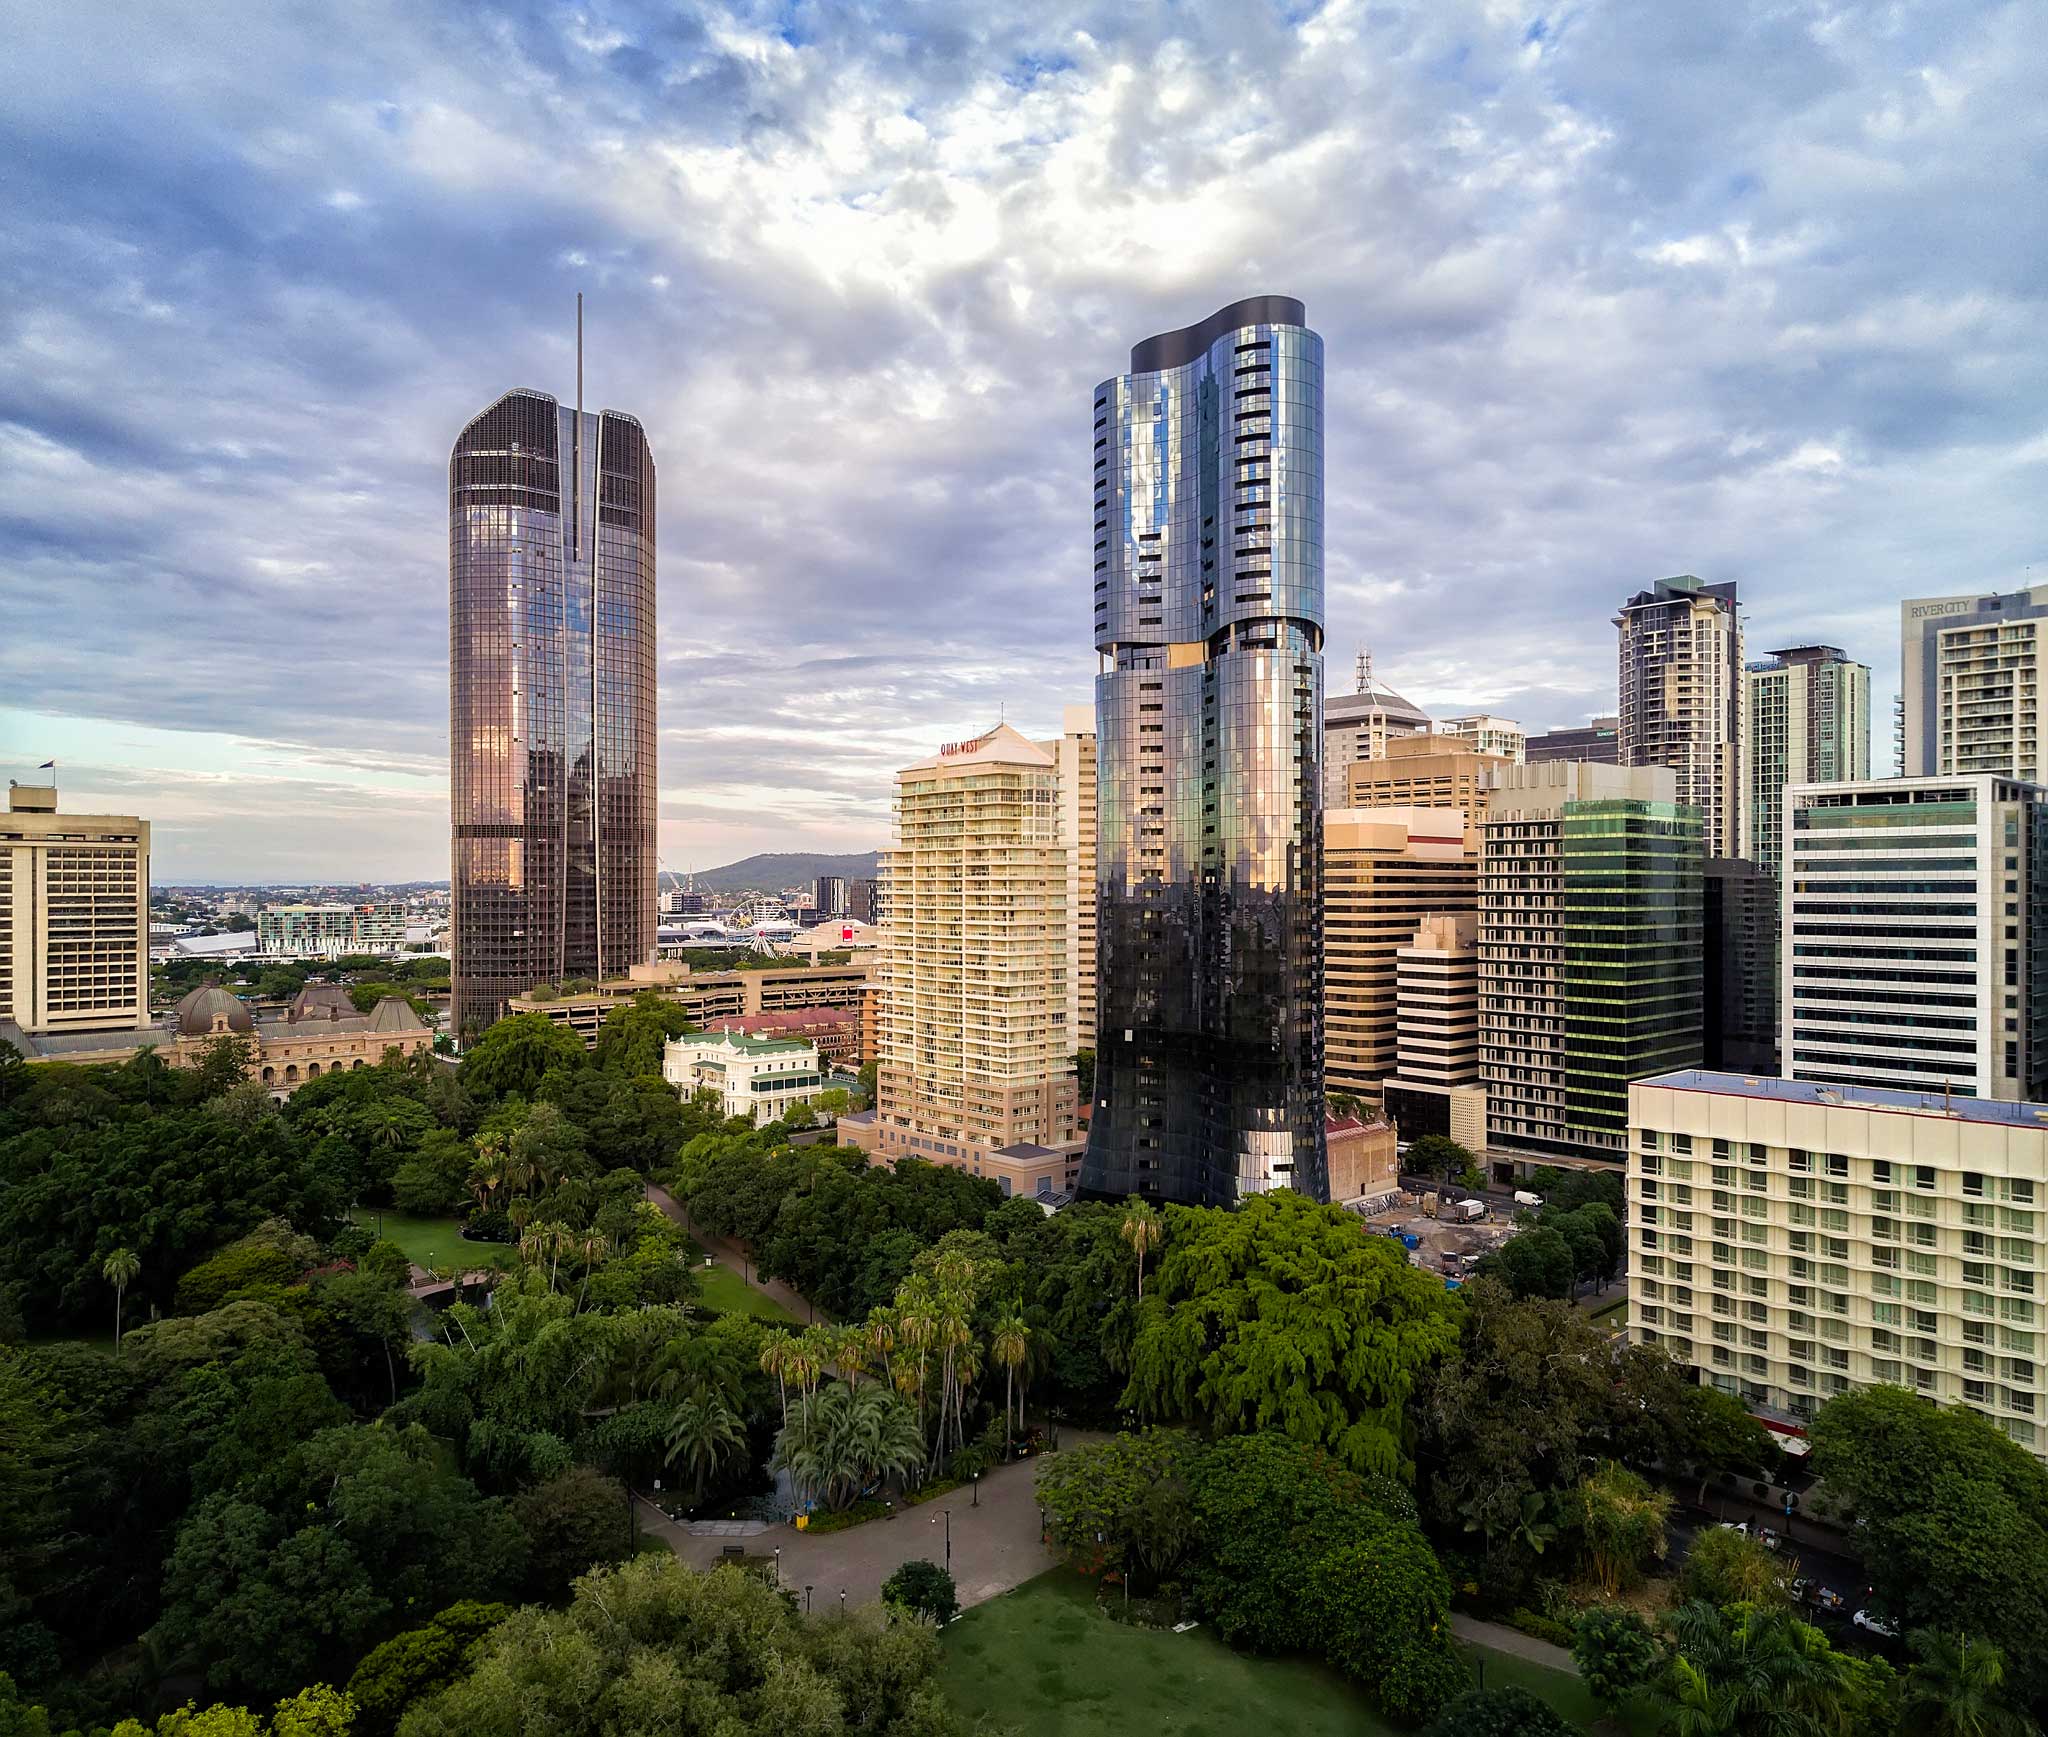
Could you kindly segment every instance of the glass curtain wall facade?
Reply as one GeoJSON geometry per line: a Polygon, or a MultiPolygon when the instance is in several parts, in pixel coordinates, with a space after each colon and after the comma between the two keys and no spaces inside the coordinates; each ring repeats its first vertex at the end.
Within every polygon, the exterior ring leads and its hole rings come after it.
{"type": "Polygon", "coordinates": [[[1326,1200],[1320,909],[1323,601],[1323,347],[1298,300],[1257,296],[1135,346],[1129,371],[1094,392],[1094,624],[1098,654],[1098,992],[1096,1096],[1081,1184],[1085,1194],[1219,1205],[1283,1186],[1326,1200]]]}
{"type": "Polygon", "coordinates": [[[450,544],[453,1022],[459,1040],[471,1039],[505,1011],[506,1000],[540,983],[617,975],[651,955],[656,925],[655,465],[639,423],[617,412],[583,413],[539,392],[511,391],[470,421],[454,445],[450,463],[450,544]]]}
{"type": "Polygon", "coordinates": [[[1626,1139],[1630,1082],[1699,1061],[1702,1047],[1703,919],[1701,816],[1688,804],[1627,799],[1568,802],[1562,812],[1562,979],[1566,1012],[1564,1051],[1567,1120],[1595,1143],[1619,1148],[1626,1139]]]}

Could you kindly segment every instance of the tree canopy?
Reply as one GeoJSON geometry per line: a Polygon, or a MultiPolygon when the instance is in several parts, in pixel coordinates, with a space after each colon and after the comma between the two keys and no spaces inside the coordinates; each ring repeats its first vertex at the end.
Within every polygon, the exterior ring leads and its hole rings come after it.
{"type": "Polygon", "coordinates": [[[1170,1420],[1200,1415],[1222,1430],[1272,1429],[1322,1447],[1356,1471],[1411,1475],[1408,1402],[1423,1374],[1456,1346],[1459,1308],[1436,1277],[1411,1268],[1391,1240],[1367,1236],[1353,1216],[1282,1191],[1252,1198],[1236,1210],[1169,1208],[1166,1246],[1138,1314],[1125,1402],[1146,1417],[1170,1420]]]}

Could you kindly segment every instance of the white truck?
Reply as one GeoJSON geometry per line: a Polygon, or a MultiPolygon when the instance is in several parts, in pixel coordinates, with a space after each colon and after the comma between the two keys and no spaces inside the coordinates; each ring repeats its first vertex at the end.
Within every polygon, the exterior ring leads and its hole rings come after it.
{"type": "Polygon", "coordinates": [[[1541,1193],[1525,1190],[1516,1190],[1513,1195],[1513,1203],[1519,1208],[1540,1209],[1545,1202],[1541,1193]]]}
{"type": "Polygon", "coordinates": [[[1484,1219],[1486,1212],[1485,1202],[1478,1199],[1467,1199],[1450,1204],[1446,1215],[1454,1220],[1473,1221],[1484,1219]]]}

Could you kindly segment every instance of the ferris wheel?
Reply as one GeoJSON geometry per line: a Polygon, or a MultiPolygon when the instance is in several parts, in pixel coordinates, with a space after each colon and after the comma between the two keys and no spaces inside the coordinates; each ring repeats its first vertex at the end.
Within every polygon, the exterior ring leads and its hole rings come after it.
{"type": "Polygon", "coordinates": [[[726,917],[727,927],[737,932],[761,930],[770,925],[787,926],[782,904],[764,895],[757,895],[743,901],[726,917]]]}

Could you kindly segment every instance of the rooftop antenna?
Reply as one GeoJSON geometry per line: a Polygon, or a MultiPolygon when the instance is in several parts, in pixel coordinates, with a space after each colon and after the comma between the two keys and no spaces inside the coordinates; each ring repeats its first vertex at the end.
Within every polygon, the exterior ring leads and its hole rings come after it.
{"type": "Polygon", "coordinates": [[[1372,663],[1371,654],[1367,645],[1361,644],[1358,650],[1356,660],[1356,670],[1357,692],[1364,694],[1371,692],[1372,680],[1372,663]]]}
{"type": "Polygon", "coordinates": [[[578,423],[579,431],[583,407],[584,386],[583,371],[583,293],[578,291],[576,299],[576,383],[578,423]]]}

